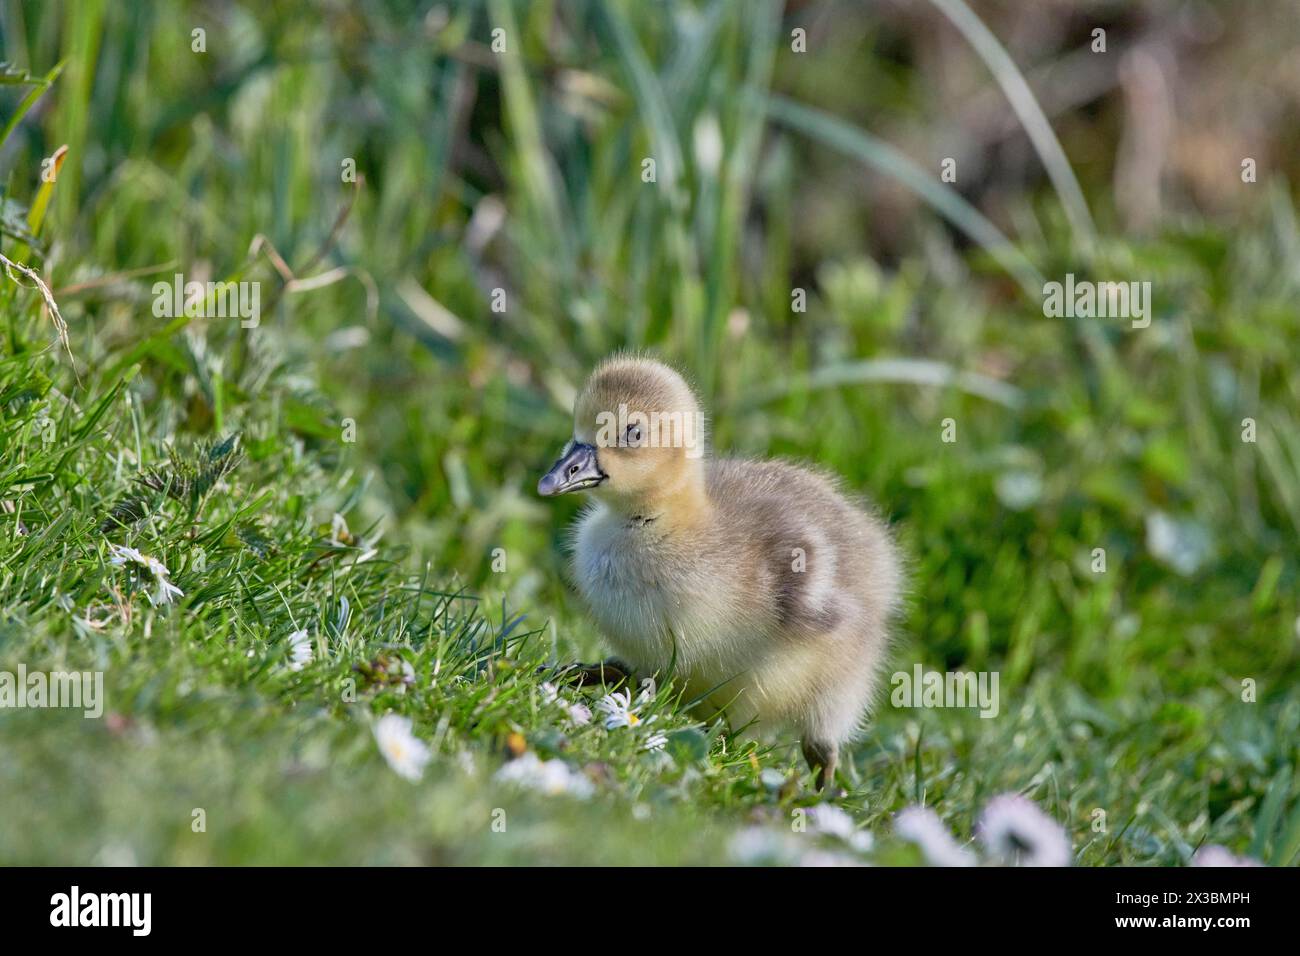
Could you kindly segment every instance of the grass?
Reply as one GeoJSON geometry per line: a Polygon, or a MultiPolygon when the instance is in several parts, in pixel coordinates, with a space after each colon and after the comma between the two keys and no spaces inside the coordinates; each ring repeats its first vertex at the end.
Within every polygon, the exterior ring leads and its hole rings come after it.
{"type": "Polygon", "coordinates": [[[780,841],[814,800],[792,739],[740,744],[682,715],[667,685],[643,706],[639,728],[575,725],[545,687],[548,666],[599,654],[599,639],[564,581],[562,538],[575,506],[542,504],[530,488],[568,435],[568,403],[590,363],[617,346],[649,347],[690,371],[707,399],[719,448],[819,461],[883,506],[910,556],[912,591],[894,665],[1000,672],[1001,714],[882,707],[848,762],[842,806],[875,841],[870,860],[919,862],[891,833],[894,812],[923,801],[965,840],[991,796],[1024,792],[1068,830],[1079,864],[1183,864],[1205,843],[1289,865],[1300,850],[1299,667],[1300,387],[1289,366],[1298,340],[1295,207],[1282,184],[1261,184],[1253,213],[1232,227],[1189,218],[1147,238],[1119,237],[1099,212],[1097,241],[1080,250],[1054,198],[1028,188],[998,226],[811,95],[847,66],[790,52],[791,21],[772,5],[516,4],[448,5],[442,18],[376,2],[305,17],[295,4],[168,13],[159,5],[7,5],[2,18],[4,58],[29,70],[0,91],[7,131],[3,253],[45,277],[69,326],[73,368],[38,291],[21,274],[0,282],[0,669],[102,669],[108,706],[100,721],[62,710],[7,710],[0,719],[0,786],[16,795],[0,822],[0,861],[8,863],[711,863],[857,851],[830,836],[780,841]],[[886,268],[865,253],[838,206],[871,217],[860,197],[825,195],[806,171],[831,160],[904,179],[974,245],[926,215],[914,225],[916,253],[886,268]],[[1157,295],[1152,326],[1045,318],[1028,277],[1149,278],[1157,295]],[[261,282],[262,322],[154,316],[152,284],[175,274],[261,282]],[[514,788],[495,774],[521,751],[562,760],[595,790],[586,799],[514,788]],[[386,712],[408,716],[433,757],[418,784],[389,769],[372,732],[386,712]],[[111,563],[113,545],[130,545],[164,562],[184,598],[154,608],[146,581],[111,563]],[[307,630],[315,660],[293,670],[288,636],[307,630]],[[57,183],[41,185],[40,159],[69,144],[57,183]],[[657,183],[641,182],[643,157],[657,157],[657,183]],[[506,29],[507,54],[491,53],[492,27],[506,29]],[[206,28],[207,53],[190,52],[194,27],[206,28]],[[668,736],[663,754],[643,749],[653,731],[668,736]],[[791,311],[791,289],[806,290],[807,312],[791,311]],[[339,176],[351,157],[365,184],[339,176]]]}

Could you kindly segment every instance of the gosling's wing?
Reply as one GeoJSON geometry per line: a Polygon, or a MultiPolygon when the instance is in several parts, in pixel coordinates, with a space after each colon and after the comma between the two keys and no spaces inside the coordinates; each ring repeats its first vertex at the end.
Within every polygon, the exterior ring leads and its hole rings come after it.
{"type": "Polygon", "coordinates": [[[722,535],[748,575],[751,601],[769,603],[779,632],[794,637],[820,634],[835,630],[857,608],[856,584],[865,571],[860,554],[870,538],[866,515],[840,494],[833,481],[818,473],[783,461],[718,460],[711,463],[709,485],[722,535]]]}

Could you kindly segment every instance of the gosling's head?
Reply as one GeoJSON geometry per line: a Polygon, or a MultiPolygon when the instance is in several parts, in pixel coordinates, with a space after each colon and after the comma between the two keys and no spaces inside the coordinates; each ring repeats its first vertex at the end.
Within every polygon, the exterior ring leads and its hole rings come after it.
{"type": "Polygon", "coordinates": [[[702,486],[702,463],[706,441],[704,419],[693,391],[680,374],[660,362],[633,356],[616,356],[600,364],[587,380],[575,404],[573,437],[558,461],[540,481],[537,489],[542,496],[553,496],[573,491],[591,490],[615,507],[637,513],[670,503],[674,497],[696,495],[702,486]]]}

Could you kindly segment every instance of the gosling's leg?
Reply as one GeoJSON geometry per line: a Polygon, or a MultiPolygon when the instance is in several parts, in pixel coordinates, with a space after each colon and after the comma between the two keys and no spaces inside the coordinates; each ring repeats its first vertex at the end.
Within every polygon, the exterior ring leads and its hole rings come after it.
{"type": "Polygon", "coordinates": [[[824,793],[833,787],[835,772],[838,765],[838,745],[809,738],[803,741],[802,752],[811,770],[817,771],[816,787],[824,793]]]}
{"type": "Polygon", "coordinates": [[[615,686],[621,683],[632,684],[632,670],[630,666],[614,657],[598,663],[587,665],[579,664],[564,673],[563,680],[581,686],[605,685],[615,686]]]}

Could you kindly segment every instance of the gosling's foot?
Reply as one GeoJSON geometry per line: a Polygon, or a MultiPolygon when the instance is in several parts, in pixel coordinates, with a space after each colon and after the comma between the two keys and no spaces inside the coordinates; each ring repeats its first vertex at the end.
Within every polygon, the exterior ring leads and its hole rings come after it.
{"type": "Polygon", "coordinates": [[[838,745],[806,740],[802,746],[802,751],[810,769],[816,772],[816,787],[826,799],[834,798],[838,793],[834,780],[838,762],[838,745]]]}
{"type": "Polygon", "coordinates": [[[626,664],[616,659],[609,659],[595,664],[579,664],[570,666],[560,673],[559,679],[565,683],[581,686],[592,686],[603,685],[612,687],[624,683],[632,684],[631,668],[626,664]]]}

